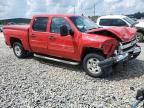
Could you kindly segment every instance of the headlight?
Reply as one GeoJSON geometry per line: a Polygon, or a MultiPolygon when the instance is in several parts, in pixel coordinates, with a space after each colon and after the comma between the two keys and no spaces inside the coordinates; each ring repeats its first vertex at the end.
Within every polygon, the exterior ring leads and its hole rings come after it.
{"type": "Polygon", "coordinates": [[[122,43],[120,43],[118,49],[118,53],[121,54],[123,53],[123,47],[122,43]]]}

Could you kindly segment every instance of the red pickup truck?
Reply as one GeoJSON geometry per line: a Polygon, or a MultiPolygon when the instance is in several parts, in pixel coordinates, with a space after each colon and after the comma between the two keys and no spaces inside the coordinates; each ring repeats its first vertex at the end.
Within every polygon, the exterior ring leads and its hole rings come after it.
{"type": "Polygon", "coordinates": [[[93,77],[101,77],[106,76],[112,72],[114,65],[120,62],[124,62],[128,60],[136,58],[140,54],[141,50],[140,46],[137,45],[136,30],[132,28],[125,27],[103,28],[98,27],[94,22],[85,17],[72,15],[38,15],[33,17],[31,21],[30,25],[14,25],[4,26],[4,31],[5,41],[7,45],[13,48],[14,54],[19,58],[24,58],[34,54],[40,57],[42,57],[60,62],[67,63],[74,65],[81,64],[87,74],[93,77]]]}

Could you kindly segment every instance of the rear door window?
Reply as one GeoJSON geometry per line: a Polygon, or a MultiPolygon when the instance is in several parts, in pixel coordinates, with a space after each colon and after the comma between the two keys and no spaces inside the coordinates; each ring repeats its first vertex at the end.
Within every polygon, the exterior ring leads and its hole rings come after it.
{"type": "Polygon", "coordinates": [[[48,22],[48,18],[46,17],[39,17],[35,18],[35,19],[33,23],[32,29],[35,31],[46,32],[48,22]]]}
{"type": "Polygon", "coordinates": [[[100,19],[100,23],[99,24],[103,26],[112,26],[112,21],[114,20],[110,19],[100,19]]]}

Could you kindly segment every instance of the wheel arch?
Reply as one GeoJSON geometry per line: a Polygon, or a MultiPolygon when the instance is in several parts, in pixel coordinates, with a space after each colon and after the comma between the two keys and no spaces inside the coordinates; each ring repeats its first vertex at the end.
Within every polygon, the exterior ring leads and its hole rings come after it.
{"type": "Polygon", "coordinates": [[[91,47],[87,47],[83,48],[83,50],[81,56],[81,62],[82,62],[85,56],[90,53],[95,53],[101,55],[106,58],[106,56],[102,50],[102,49],[95,48],[91,47]]]}
{"type": "Polygon", "coordinates": [[[23,45],[22,41],[21,40],[21,39],[15,37],[11,37],[10,40],[10,44],[12,48],[14,43],[14,42],[18,42],[22,44],[23,45]]]}

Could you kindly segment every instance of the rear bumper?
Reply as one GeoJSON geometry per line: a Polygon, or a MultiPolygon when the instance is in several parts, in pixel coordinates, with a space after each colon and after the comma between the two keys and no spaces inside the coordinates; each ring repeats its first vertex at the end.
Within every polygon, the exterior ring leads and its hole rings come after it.
{"type": "Polygon", "coordinates": [[[131,52],[128,52],[118,55],[117,56],[106,59],[105,60],[100,62],[99,65],[103,68],[109,67],[113,65],[118,63],[123,62],[136,58],[141,52],[141,47],[137,45],[131,52]]]}

